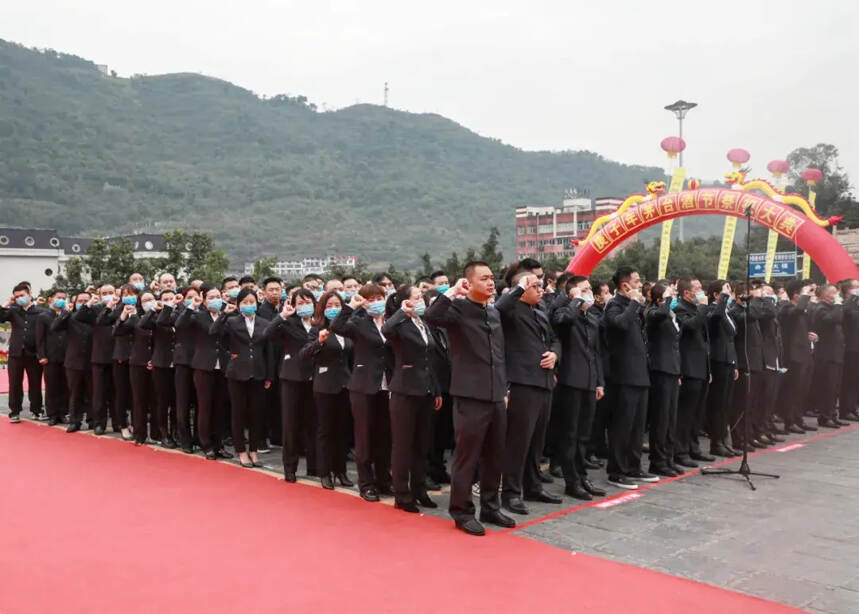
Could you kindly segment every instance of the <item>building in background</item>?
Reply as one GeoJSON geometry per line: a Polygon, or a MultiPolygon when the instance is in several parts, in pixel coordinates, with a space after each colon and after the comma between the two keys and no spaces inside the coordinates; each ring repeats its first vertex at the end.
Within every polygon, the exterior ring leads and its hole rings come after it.
{"type": "MultiPolygon", "coordinates": [[[[320,257],[309,257],[301,259],[276,261],[272,269],[277,276],[287,280],[297,279],[309,274],[323,274],[334,267],[340,267],[346,269],[353,269],[357,264],[358,258],[354,256],[327,255],[320,257]]],[[[254,269],[254,263],[246,263],[244,269],[246,275],[252,274],[254,269]]]]}

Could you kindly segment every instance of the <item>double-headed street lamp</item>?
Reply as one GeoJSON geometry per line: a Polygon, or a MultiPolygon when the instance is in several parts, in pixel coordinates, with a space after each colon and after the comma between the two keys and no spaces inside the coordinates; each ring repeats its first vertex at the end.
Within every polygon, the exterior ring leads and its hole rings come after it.
{"type": "MultiPolygon", "coordinates": [[[[673,112],[678,120],[679,130],[679,136],[682,140],[683,134],[683,121],[688,111],[697,106],[697,103],[685,101],[681,99],[672,104],[665,106],[666,110],[673,112]]],[[[678,228],[679,240],[684,241],[684,227],[682,216],[679,220],[678,228]]],[[[683,168],[683,151],[679,151],[679,166],[683,168]]]]}

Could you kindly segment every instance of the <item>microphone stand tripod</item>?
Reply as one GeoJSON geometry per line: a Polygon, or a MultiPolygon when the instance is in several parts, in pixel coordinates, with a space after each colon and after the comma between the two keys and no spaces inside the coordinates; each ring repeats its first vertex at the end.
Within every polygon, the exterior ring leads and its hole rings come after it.
{"type": "MultiPolygon", "coordinates": [[[[743,421],[743,446],[741,463],[739,469],[705,467],[701,469],[701,475],[741,475],[745,480],[752,491],[757,490],[751,479],[751,476],[774,478],[779,479],[780,475],[752,472],[748,460],[748,453],[750,436],[749,427],[750,422],[749,418],[750,414],[749,409],[751,398],[751,374],[749,370],[745,375],[745,384],[746,388],[745,403],[741,417],[743,421]]],[[[751,217],[752,213],[750,205],[746,207],[745,214],[747,223],[746,246],[747,255],[746,272],[746,292],[750,291],[750,249],[751,217]]],[[[750,322],[748,313],[750,300],[748,298],[745,305],[746,315],[744,330],[744,348],[747,370],[749,365],[748,345],[749,337],[748,331],[750,322]]]]}

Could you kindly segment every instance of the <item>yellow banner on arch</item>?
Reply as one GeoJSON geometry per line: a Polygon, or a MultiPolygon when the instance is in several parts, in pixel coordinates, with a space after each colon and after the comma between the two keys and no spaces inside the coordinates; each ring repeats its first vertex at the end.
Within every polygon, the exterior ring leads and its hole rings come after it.
{"type": "MultiPolygon", "coordinates": [[[[663,222],[660,246],[658,270],[658,274],[657,279],[665,279],[670,252],[671,233],[673,226],[673,219],[663,222]]],[[[676,168],[673,173],[668,193],[678,193],[683,190],[686,172],[684,168],[676,168]]]]}
{"type": "Polygon", "coordinates": [[[718,279],[727,279],[731,255],[735,236],[737,221],[737,217],[729,216],[725,218],[717,276],[718,279]]]}

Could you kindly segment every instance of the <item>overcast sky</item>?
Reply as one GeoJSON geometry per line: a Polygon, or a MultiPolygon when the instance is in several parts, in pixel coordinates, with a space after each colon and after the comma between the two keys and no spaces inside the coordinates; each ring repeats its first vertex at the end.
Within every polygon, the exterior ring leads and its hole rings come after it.
{"type": "Polygon", "coordinates": [[[750,149],[753,172],[764,177],[768,160],[785,157],[793,148],[827,142],[835,144],[854,185],[859,181],[859,132],[856,116],[859,70],[859,3],[850,0],[707,2],[588,1],[530,2],[443,0],[431,2],[236,0],[150,0],[141,3],[116,0],[1,0],[0,38],[71,53],[108,65],[122,75],[194,71],[225,79],[261,94],[301,94],[331,110],[359,102],[382,104],[384,81],[390,84],[390,106],[403,110],[440,113],[477,132],[528,150],[588,149],[624,163],[667,165],[658,142],[676,131],[676,119],[662,107],[681,98],[699,103],[685,121],[686,165],[691,176],[718,177],[729,168],[724,153],[733,146],[750,149]]]}

